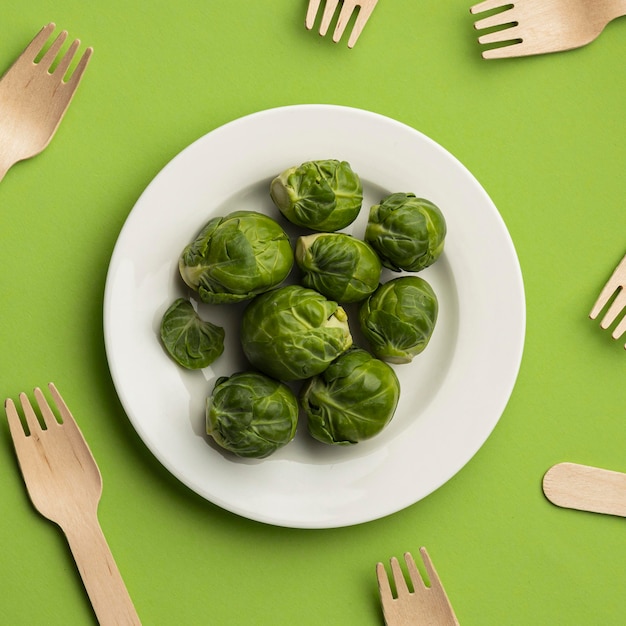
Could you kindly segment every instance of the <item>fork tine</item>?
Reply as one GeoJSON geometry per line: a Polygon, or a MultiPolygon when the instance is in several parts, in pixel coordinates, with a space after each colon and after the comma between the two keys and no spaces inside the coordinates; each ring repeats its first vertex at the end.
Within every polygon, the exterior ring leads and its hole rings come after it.
{"type": "Polygon", "coordinates": [[[52,382],[47,385],[51,393],[55,404],[62,418],[63,423],[70,422],[75,423],[74,417],[68,407],[60,393],[54,384],[52,382]]]}
{"type": "Polygon", "coordinates": [[[600,326],[603,329],[607,329],[616,319],[620,312],[622,312],[626,304],[626,291],[624,288],[620,288],[619,292],[611,304],[606,313],[601,321],[600,326]]]}
{"type": "Polygon", "coordinates": [[[489,33],[482,35],[478,38],[478,42],[482,44],[503,43],[509,41],[513,41],[517,39],[521,39],[519,36],[520,30],[518,26],[511,26],[511,27],[489,33]]]}
{"type": "Polygon", "coordinates": [[[45,424],[48,429],[49,429],[59,424],[40,388],[38,387],[34,389],[35,399],[40,410],[45,424]]]}
{"type": "Polygon", "coordinates": [[[26,433],[23,425],[18,413],[17,407],[11,398],[5,400],[5,409],[10,432],[18,463],[20,470],[24,473],[23,463],[32,449],[31,445],[32,439],[26,433]]]}
{"type": "Polygon", "coordinates": [[[341,38],[352,14],[354,7],[353,5],[344,2],[342,6],[336,26],[332,38],[336,44],[341,38]]]}
{"type": "Polygon", "coordinates": [[[376,571],[380,595],[383,603],[393,600],[393,595],[391,589],[390,582],[382,562],[378,562],[376,566],[376,571]]]}
{"type": "Polygon", "coordinates": [[[404,575],[402,571],[398,560],[395,556],[390,559],[391,568],[396,588],[397,596],[400,597],[403,595],[406,595],[410,593],[404,575]]]}
{"type": "Polygon", "coordinates": [[[441,586],[440,580],[433,564],[431,560],[425,547],[420,547],[420,553],[425,566],[425,568],[429,578],[431,587],[441,586]]]}
{"type": "Polygon", "coordinates": [[[53,73],[60,77],[62,79],[67,71],[75,54],[77,49],[80,44],[80,40],[75,39],[70,46],[59,62],[53,73]]]}
{"type": "Polygon", "coordinates": [[[315,21],[320,4],[321,0],[310,0],[308,7],[305,21],[305,25],[308,30],[312,29],[315,21]]]}
{"type": "Polygon", "coordinates": [[[51,22],[42,28],[26,48],[20,57],[23,61],[33,62],[56,27],[55,23],[51,22]]]}
{"type": "Polygon", "coordinates": [[[67,82],[67,84],[72,92],[75,90],[79,83],[91,57],[93,53],[93,47],[88,47],[83,54],[79,62],[73,72],[71,76],[67,82]]]}
{"type": "Polygon", "coordinates": [[[626,282],[626,254],[615,269],[603,288],[601,292],[593,306],[589,316],[592,320],[596,318],[617,289],[620,283],[623,284],[626,282]]]}
{"type": "Polygon", "coordinates": [[[506,0],[485,0],[475,5],[470,8],[470,13],[475,14],[507,6],[511,2],[506,2],[506,0]]]}
{"type": "Polygon", "coordinates": [[[511,15],[513,13],[513,9],[509,9],[502,12],[494,14],[478,20],[474,23],[474,29],[479,30],[494,27],[502,26],[509,23],[513,23],[514,21],[511,15]]]}
{"type": "Polygon", "coordinates": [[[618,287],[609,280],[605,285],[600,293],[589,314],[590,319],[596,319],[599,314],[616,290],[618,287]]]}
{"type": "MultiPolygon", "coordinates": [[[[410,552],[405,552],[404,557],[407,567],[410,579],[413,585],[414,591],[419,591],[419,589],[425,587],[425,583],[420,573],[417,568],[415,561],[412,556],[410,552]]],[[[420,548],[420,552],[421,550],[424,548],[420,548]]]]}
{"type": "MultiPolygon", "coordinates": [[[[613,339],[619,339],[626,331],[626,315],[620,321],[613,331],[611,335],[613,339]]],[[[626,350],[626,343],[625,348],[626,350]]]]}
{"type": "Polygon", "coordinates": [[[357,17],[348,42],[348,47],[353,48],[373,11],[377,3],[377,0],[365,7],[360,7],[357,17]]]}
{"type": "Polygon", "coordinates": [[[540,52],[533,52],[532,49],[525,45],[524,42],[511,43],[513,44],[485,50],[481,54],[482,58],[487,59],[498,59],[525,56],[540,52]]]}
{"type": "Polygon", "coordinates": [[[25,416],[27,426],[31,435],[35,434],[41,430],[41,426],[38,419],[28,398],[26,394],[22,392],[19,395],[20,403],[25,416]]]}
{"type": "Polygon", "coordinates": [[[323,13],[322,20],[320,27],[319,34],[322,36],[326,35],[331,21],[340,0],[326,0],[325,8],[323,13]]]}
{"type": "Polygon", "coordinates": [[[44,69],[49,69],[66,39],[69,33],[65,30],[58,35],[44,55],[38,64],[44,69]]]}
{"type": "Polygon", "coordinates": [[[11,436],[17,449],[19,448],[26,435],[15,404],[12,399],[8,398],[5,402],[5,408],[11,436]]]}

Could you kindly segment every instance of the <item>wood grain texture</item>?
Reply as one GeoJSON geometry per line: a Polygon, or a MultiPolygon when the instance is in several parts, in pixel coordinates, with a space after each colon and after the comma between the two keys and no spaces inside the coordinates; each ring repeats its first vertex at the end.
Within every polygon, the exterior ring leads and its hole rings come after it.
{"type": "Polygon", "coordinates": [[[425,584],[413,558],[409,552],[404,553],[404,558],[412,587],[410,591],[398,560],[395,556],[390,559],[391,570],[396,592],[394,597],[389,579],[381,562],[377,564],[376,570],[381,601],[386,626],[412,626],[417,624],[437,626],[458,626],[459,623],[444,588],[426,549],[422,547],[420,551],[429,581],[429,586],[425,584]]]}
{"type": "Polygon", "coordinates": [[[543,491],[547,498],[556,505],[561,507],[626,517],[626,474],[619,472],[573,463],[560,463],[550,468],[543,478],[543,491]]]}
{"type": "Polygon", "coordinates": [[[485,0],[471,7],[470,13],[477,14],[498,10],[500,11],[477,20],[474,25],[477,30],[498,29],[480,35],[478,41],[482,44],[505,44],[498,47],[484,50],[481,55],[486,59],[504,58],[558,52],[581,47],[590,43],[599,36],[610,21],[626,14],[626,0],[517,0],[510,2],[503,0],[485,0]]]}
{"type": "MultiPolygon", "coordinates": [[[[356,19],[348,41],[348,48],[354,47],[364,27],[372,13],[378,1],[379,0],[345,0],[342,4],[338,19],[334,30],[332,39],[336,43],[340,40],[354,11],[358,11],[356,19]]],[[[339,4],[339,0],[326,0],[320,26],[319,34],[325,37],[336,10],[339,4]]],[[[321,0],[310,0],[305,20],[305,27],[310,30],[313,28],[320,5],[321,0]]]]}
{"type": "Polygon", "coordinates": [[[140,620],[98,522],[97,511],[102,492],[101,474],[86,442],[70,411],[55,386],[51,383],[49,387],[56,407],[62,419],[60,424],[41,390],[37,388],[34,393],[44,426],[43,428],[26,394],[20,394],[20,401],[28,433],[24,431],[15,403],[9,398],[4,405],[19,464],[32,503],[43,516],[56,523],[65,534],[98,621],[103,626],[139,626],[140,620]]]}
{"type": "Polygon", "coordinates": [[[67,31],[62,31],[45,52],[40,60],[37,59],[55,28],[55,23],[48,23],[35,37],[0,80],[0,159],[0,181],[14,163],[38,155],[49,143],[56,131],[72,99],[93,52],[92,48],[86,49],[68,80],[64,79],[81,42],[76,38],[57,62],[57,57],[67,37],[67,31]]]}
{"type": "Polygon", "coordinates": [[[626,257],[625,255],[613,272],[601,291],[589,314],[590,319],[596,319],[604,308],[609,305],[604,316],[601,321],[600,325],[602,329],[607,329],[621,314],[623,317],[617,324],[612,332],[612,337],[617,340],[626,332],[626,316],[623,315],[626,308],[626,257]]]}

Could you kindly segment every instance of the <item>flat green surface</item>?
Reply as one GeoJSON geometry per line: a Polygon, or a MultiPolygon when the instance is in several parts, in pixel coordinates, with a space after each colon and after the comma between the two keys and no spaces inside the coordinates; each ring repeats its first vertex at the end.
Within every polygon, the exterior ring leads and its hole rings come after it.
{"type": "MultiPolygon", "coordinates": [[[[374,563],[427,545],[463,626],[623,624],[626,520],[554,508],[541,494],[541,477],[552,464],[567,460],[626,471],[626,357],[623,346],[586,317],[601,286],[626,250],[626,201],[624,196],[626,75],[623,71],[626,21],[614,21],[593,45],[565,53],[503,61],[482,61],[466,1],[381,0],[355,49],[303,29],[306,0],[187,0],[183,2],[112,0],[94,7],[75,0],[4,3],[0,43],[0,71],[5,70],[39,28],[51,20],[96,49],[85,78],[53,142],[40,156],[13,167],[0,185],[0,395],[13,397],[54,380],[72,408],[100,465],[105,484],[99,518],[144,625],[286,625],[381,626],[374,563]],[[349,528],[313,531],[278,528],[238,518],[196,496],[163,469],[134,432],[116,397],[105,357],[102,327],[103,293],[108,262],[121,227],[143,189],[171,158],[195,139],[226,122],[265,108],[298,103],[333,103],[367,109],[406,122],[443,145],[469,168],[494,200],[512,235],[523,271],[527,302],[526,346],[518,382],[497,428],[479,452],[461,472],[428,498],[388,518],[349,528]]],[[[33,511],[21,480],[4,420],[0,420],[1,515],[0,522],[1,625],[80,625],[96,623],[61,532],[33,511]]]]}

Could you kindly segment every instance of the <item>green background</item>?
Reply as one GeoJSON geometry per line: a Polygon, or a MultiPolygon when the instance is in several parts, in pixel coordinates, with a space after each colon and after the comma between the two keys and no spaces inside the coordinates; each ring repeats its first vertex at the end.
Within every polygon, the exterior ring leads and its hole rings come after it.
{"type": "MultiPolygon", "coordinates": [[[[626,353],[587,315],[601,287],[626,249],[626,203],[624,195],[626,75],[623,71],[626,22],[614,21],[594,44],[571,52],[501,61],[482,61],[468,4],[460,0],[381,0],[354,50],[304,29],[305,0],[185,0],[111,0],[98,4],[74,0],[5,2],[0,30],[0,72],[6,69],[40,27],[51,20],[96,50],[80,88],[52,143],[40,156],[14,166],[0,185],[0,395],[10,398],[54,380],[76,416],[104,475],[104,495],[99,509],[101,523],[144,625],[382,625],[374,568],[377,561],[427,546],[462,625],[622,624],[625,583],[626,520],[556,508],[542,497],[541,477],[554,462],[573,461],[626,471],[626,353]],[[510,401],[493,434],[466,468],[431,496],[388,518],[352,527],[327,530],[293,530],[256,523],[225,512],[191,492],[161,467],[133,430],[116,396],[105,358],[102,328],[103,293],[109,258],[122,225],[143,189],[168,161],[196,138],[231,120],[262,109],[296,103],[332,103],[363,108],[398,119],[433,138],[463,162],[490,194],[509,228],[520,259],[527,298],[527,336],[521,371],[510,401]]],[[[19,473],[5,422],[0,420],[1,513],[0,518],[0,624],[76,625],[96,623],[61,532],[33,511],[19,473]]]]}

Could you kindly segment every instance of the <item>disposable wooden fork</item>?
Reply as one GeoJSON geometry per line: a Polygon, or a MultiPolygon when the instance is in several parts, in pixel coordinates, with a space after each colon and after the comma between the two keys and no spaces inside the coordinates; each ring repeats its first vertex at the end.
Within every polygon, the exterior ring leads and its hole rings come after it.
{"type": "Polygon", "coordinates": [[[426,586],[410,553],[406,552],[404,556],[412,586],[414,591],[409,590],[397,558],[393,557],[390,560],[392,575],[396,590],[396,597],[393,596],[390,583],[382,563],[378,563],[376,568],[378,583],[386,626],[460,626],[426,549],[422,547],[420,551],[431,586],[426,586]]]}
{"type": "Polygon", "coordinates": [[[504,10],[479,20],[474,25],[477,30],[499,27],[505,27],[499,30],[481,35],[477,40],[482,44],[508,43],[512,44],[482,51],[482,56],[486,59],[525,56],[569,50],[587,45],[599,36],[607,24],[618,17],[626,14],[626,0],[486,0],[471,7],[470,12],[476,14],[499,9],[504,10]]]}
{"type": "MultiPolygon", "coordinates": [[[[372,13],[376,5],[378,0],[343,0],[343,2],[336,26],[332,38],[335,43],[340,40],[350,19],[353,12],[358,8],[358,14],[352,31],[348,41],[348,47],[351,48],[355,45],[364,27],[372,13]]],[[[331,21],[339,4],[339,0],[326,0],[324,11],[322,17],[319,33],[321,36],[325,36],[327,32],[331,21]]],[[[322,0],[309,0],[308,10],[306,15],[305,26],[309,31],[313,28],[320,4],[322,0]]]]}
{"type": "MultiPolygon", "coordinates": [[[[596,319],[601,312],[615,294],[614,300],[611,303],[600,323],[601,329],[607,329],[626,308],[626,256],[624,256],[603,288],[589,315],[590,319],[596,319]]],[[[624,316],[614,329],[612,333],[612,337],[617,340],[626,332],[626,316],[624,316]]]]}
{"type": "Polygon", "coordinates": [[[19,396],[28,432],[25,432],[15,404],[10,398],[5,401],[5,409],[18,460],[29,495],[35,508],[45,517],[59,525],[66,536],[97,618],[101,626],[131,626],[141,624],[98,522],[97,509],[102,492],[102,481],[98,467],[72,415],[53,383],[49,387],[53,400],[62,419],[60,424],[41,390],[35,389],[34,394],[45,427],[42,426],[28,398],[24,393],[19,396]]]}
{"type": "Polygon", "coordinates": [[[17,162],[37,155],[48,145],[68,107],[90,59],[93,49],[87,48],[67,82],[65,76],[80,44],[79,39],[75,39],[52,72],[50,69],[67,37],[67,31],[61,32],[38,62],[35,61],[55,28],[55,23],[50,23],[41,30],[0,80],[0,181],[9,168],[17,162]]]}

